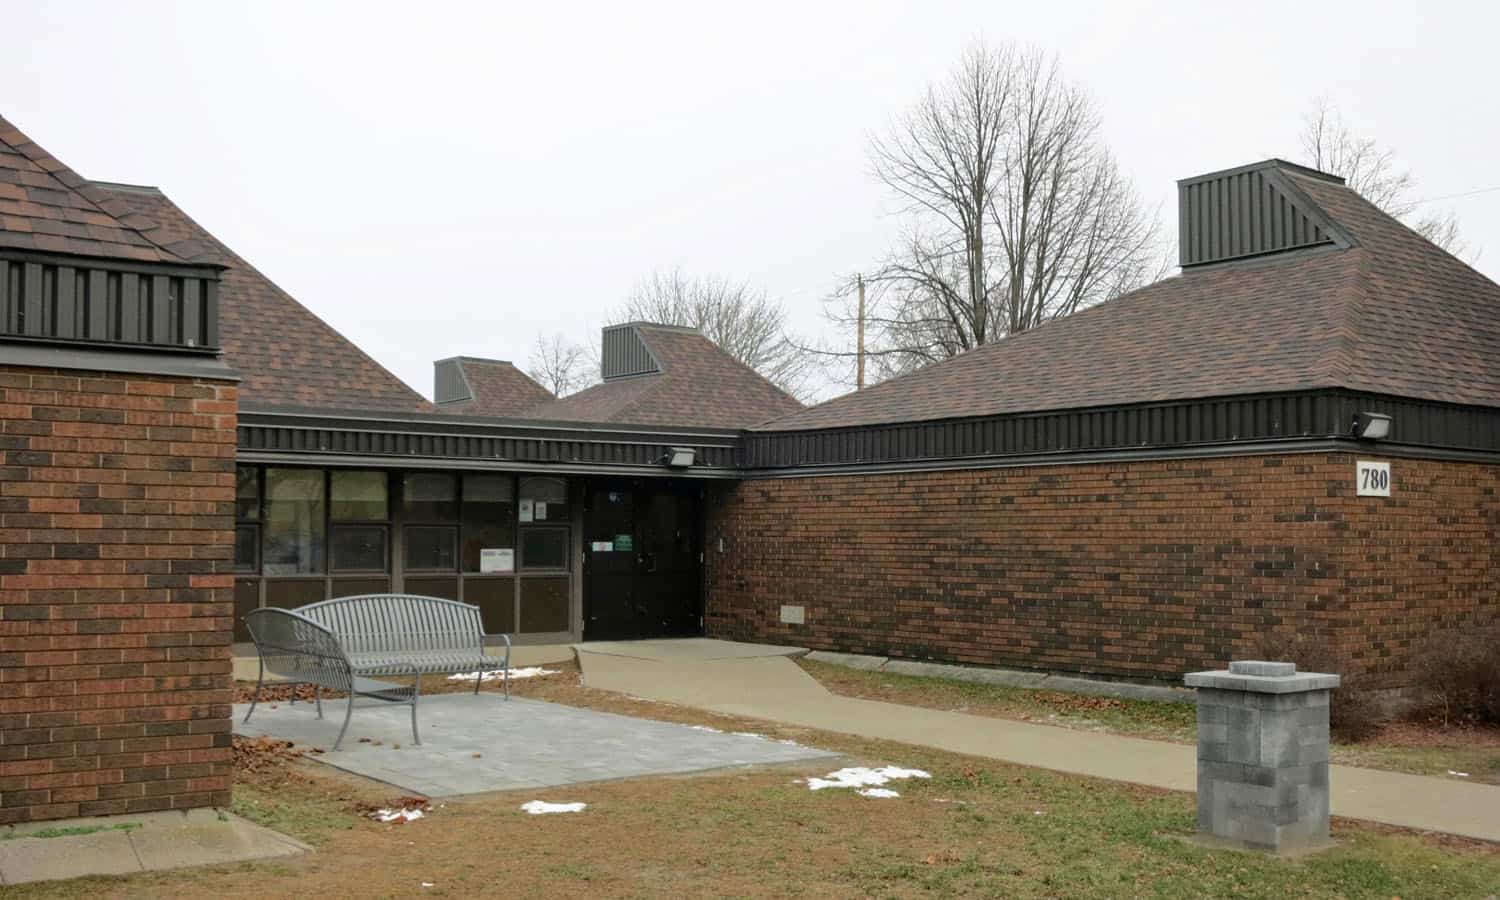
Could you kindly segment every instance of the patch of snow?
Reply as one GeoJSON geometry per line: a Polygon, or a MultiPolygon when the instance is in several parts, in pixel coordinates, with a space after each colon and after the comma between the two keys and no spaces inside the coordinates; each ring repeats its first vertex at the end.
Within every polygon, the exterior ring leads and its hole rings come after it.
{"type": "Polygon", "coordinates": [[[861,796],[872,798],[897,798],[901,795],[896,791],[884,788],[866,788],[856,791],[861,796]]]}
{"type": "Polygon", "coordinates": [[[551,803],[539,800],[534,800],[524,804],[520,808],[529,814],[535,815],[558,813],[582,812],[586,807],[586,803],[581,802],[563,803],[551,803]]]}
{"type": "Polygon", "coordinates": [[[1448,774],[1452,776],[1458,777],[1465,778],[1469,777],[1469,773],[1464,772],[1460,772],[1453,770],[1448,770],[1448,774]]]}
{"type": "Polygon", "coordinates": [[[409,822],[424,818],[422,809],[408,808],[406,809],[379,809],[371,816],[380,822],[387,823],[399,820],[409,822]]]}
{"type": "Polygon", "coordinates": [[[915,769],[905,769],[894,766],[886,766],[881,768],[851,767],[835,771],[822,778],[809,778],[806,782],[810,790],[819,790],[825,788],[857,788],[883,785],[893,780],[912,778],[931,778],[930,773],[915,769]]]}
{"type": "MultiPolygon", "coordinates": [[[[489,682],[503,679],[503,671],[487,671],[482,674],[478,672],[459,673],[448,676],[448,680],[459,681],[473,681],[477,678],[483,682],[489,682]]],[[[537,666],[535,667],[511,668],[510,675],[511,680],[559,674],[559,670],[552,670],[537,666]]]]}
{"type": "Polygon", "coordinates": [[[765,736],[759,733],[747,732],[733,732],[733,736],[752,738],[763,740],[766,740],[765,736]]]}
{"type": "Polygon", "coordinates": [[[688,727],[692,730],[718,734],[723,732],[719,729],[703,725],[692,725],[688,727]]]}

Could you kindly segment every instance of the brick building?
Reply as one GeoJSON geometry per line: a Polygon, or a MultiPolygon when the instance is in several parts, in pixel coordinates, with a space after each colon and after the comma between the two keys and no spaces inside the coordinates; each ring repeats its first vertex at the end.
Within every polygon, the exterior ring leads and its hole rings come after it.
{"type": "Polygon", "coordinates": [[[1273,160],[1180,182],[1181,275],[912,374],[755,427],[740,443],[746,479],[723,491],[710,510],[709,537],[726,548],[709,569],[709,633],[886,654],[1168,680],[1248,652],[1268,632],[1295,632],[1336,648],[1381,684],[1400,685],[1410,652],[1434,631],[1496,621],[1500,581],[1494,551],[1500,520],[1500,287],[1376,208],[1333,176],[1273,160]]]}
{"type": "Polygon", "coordinates": [[[518,643],[702,634],[930,659],[1162,680],[1218,665],[1268,632],[1294,631],[1338,647],[1379,680],[1400,685],[1410,651],[1436,629],[1495,622],[1500,433],[1500,287],[1383,214],[1333,177],[1274,160],[1181,183],[1182,275],[892,381],[807,409],[690,329],[636,322],[603,329],[600,385],[557,399],[507,362],[463,355],[435,362],[434,402],[411,389],[205,230],[156,188],[85,181],[0,120],[0,822],[226,803],[231,655],[246,610],[384,590],[431,594],[479,605],[488,631],[512,633],[518,643]]]}
{"type": "Polygon", "coordinates": [[[231,553],[237,380],[217,354],[219,267],[194,264],[155,244],[126,222],[128,212],[0,119],[0,454],[0,823],[228,804],[230,787],[230,675],[231,553]]]}

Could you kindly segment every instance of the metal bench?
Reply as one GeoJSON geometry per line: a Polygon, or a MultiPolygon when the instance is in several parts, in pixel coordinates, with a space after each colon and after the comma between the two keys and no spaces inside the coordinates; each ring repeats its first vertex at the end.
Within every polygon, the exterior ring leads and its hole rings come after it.
{"type": "Polygon", "coordinates": [[[321,694],[324,689],[347,692],[349,699],[345,720],[333,747],[336,751],[347,729],[356,696],[411,705],[414,742],[420,744],[416,715],[422,674],[474,672],[476,695],[488,672],[502,672],[505,698],[509,699],[510,638],[506,635],[484,635],[478,607],[439,598],[400,594],[376,594],[333,599],[290,610],[271,608],[252,610],[244,619],[258,650],[260,668],[256,691],[245,721],[254,713],[267,672],[288,682],[314,684],[317,715],[322,718],[321,694]],[[497,637],[504,642],[505,656],[499,660],[484,653],[484,638],[497,637]],[[376,680],[376,676],[411,676],[411,686],[376,680]]]}

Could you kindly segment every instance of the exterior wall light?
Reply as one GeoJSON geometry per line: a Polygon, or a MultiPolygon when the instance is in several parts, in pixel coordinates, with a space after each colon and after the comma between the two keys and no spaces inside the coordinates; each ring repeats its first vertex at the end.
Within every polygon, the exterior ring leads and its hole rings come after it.
{"type": "Polygon", "coordinates": [[[1353,431],[1355,437],[1366,440],[1382,440],[1389,437],[1391,428],[1392,420],[1391,416],[1370,412],[1361,412],[1356,416],[1353,431]]]}
{"type": "Polygon", "coordinates": [[[686,468],[693,465],[696,457],[696,451],[691,448],[671,448],[660,460],[670,468],[686,468]]]}

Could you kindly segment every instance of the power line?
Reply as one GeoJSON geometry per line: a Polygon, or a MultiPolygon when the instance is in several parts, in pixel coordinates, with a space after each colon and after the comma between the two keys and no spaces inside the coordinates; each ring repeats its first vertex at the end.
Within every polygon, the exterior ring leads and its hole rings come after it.
{"type": "Polygon", "coordinates": [[[1500,185],[1496,186],[1446,195],[1441,195],[1412,201],[1413,205],[1445,200],[1454,199],[1477,195],[1491,192],[1500,191],[1500,185]]]}

